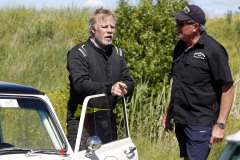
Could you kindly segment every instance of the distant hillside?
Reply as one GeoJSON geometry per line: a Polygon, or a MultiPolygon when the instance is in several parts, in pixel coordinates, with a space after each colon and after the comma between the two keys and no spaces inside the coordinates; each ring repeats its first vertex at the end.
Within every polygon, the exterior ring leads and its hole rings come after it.
{"type": "Polygon", "coordinates": [[[66,68],[66,58],[68,50],[80,41],[86,40],[89,36],[88,23],[89,12],[84,10],[73,9],[59,10],[45,10],[37,11],[29,9],[20,8],[18,9],[12,9],[0,10],[0,56],[0,61],[1,65],[0,76],[0,81],[6,81],[28,85],[35,87],[46,92],[50,92],[57,89],[66,88],[68,79],[68,74],[66,68]]]}

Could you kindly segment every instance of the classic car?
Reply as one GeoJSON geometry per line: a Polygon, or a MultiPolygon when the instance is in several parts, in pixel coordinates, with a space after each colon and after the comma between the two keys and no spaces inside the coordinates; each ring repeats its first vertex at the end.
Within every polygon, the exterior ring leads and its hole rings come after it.
{"type": "Polygon", "coordinates": [[[118,103],[124,106],[117,106],[117,112],[121,112],[118,119],[119,124],[117,124],[118,130],[118,139],[102,145],[101,139],[96,136],[92,136],[87,139],[87,148],[84,150],[80,150],[81,144],[81,138],[85,115],[87,111],[87,105],[90,100],[99,98],[100,97],[106,97],[106,94],[93,95],[85,98],[82,108],[75,148],[71,148],[67,139],[64,131],[55,112],[54,108],[46,94],[32,87],[6,82],[0,82],[0,160],[32,160],[30,159],[39,160],[93,160],[138,160],[138,155],[137,150],[130,137],[128,126],[126,107],[126,103],[124,97],[119,100],[123,100],[118,103]]]}

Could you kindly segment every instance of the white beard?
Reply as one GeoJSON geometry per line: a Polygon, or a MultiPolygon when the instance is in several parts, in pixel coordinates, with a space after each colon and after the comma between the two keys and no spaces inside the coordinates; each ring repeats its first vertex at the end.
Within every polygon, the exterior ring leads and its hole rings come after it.
{"type": "MultiPolygon", "coordinates": [[[[112,42],[112,40],[109,42],[104,40],[104,38],[101,38],[97,33],[96,31],[95,37],[97,42],[99,42],[101,44],[106,46],[111,44],[112,42]]],[[[113,35],[111,34],[106,33],[104,36],[104,37],[108,37],[111,36],[112,38],[111,39],[113,39],[113,35]]]]}

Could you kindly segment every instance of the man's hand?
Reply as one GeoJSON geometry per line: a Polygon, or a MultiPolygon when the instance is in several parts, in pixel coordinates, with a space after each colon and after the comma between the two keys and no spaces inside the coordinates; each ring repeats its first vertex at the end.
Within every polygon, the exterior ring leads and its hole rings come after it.
{"type": "Polygon", "coordinates": [[[224,137],[225,129],[223,129],[219,127],[217,127],[219,126],[215,124],[212,131],[212,134],[209,144],[211,147],[213,143],[219,143],[223,141],[224,137]]]}
{"type": "MultiPolygon", "coordinates": [[[[220,109],[219,116],[217,120],[219,122],[226,123],[232,104],[234,95],[234,90],[233,83],[227,83],[221,87],[222,89],[222,93],[220,109]]],[[[212,131],[212,135],[209,143],[210,147],[213,143],[218,143],[223,141],[224,136],[225,132],[225,129],[220,128],[217,124],[215,124],[212,131]]]]}
{"type": "Polygon", "coordinates": [[[118,82],[112,86],[111,93],[113,96],[117,96],[121,97],[125,95],[126,93],[127,95],[127,88],[126,84],[125,84],[121,82],[118,82]]]}
{"type": "Polygon", "coordinates": [[[174,127],[174,125],[169,121],[171,121],[169,113],[169,111],[167,111],[162,120],[162,124],[164,129],[166,130],[164,131],[173,131],[174,127]]]}

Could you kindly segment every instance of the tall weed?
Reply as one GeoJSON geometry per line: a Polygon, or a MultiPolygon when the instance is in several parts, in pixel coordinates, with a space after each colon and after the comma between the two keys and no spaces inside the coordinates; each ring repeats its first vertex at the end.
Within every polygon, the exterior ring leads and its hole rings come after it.
{"type": "Polygon", "coordinates": [[[240,61],[240,13],[236,13],[235,15],[229,15],[225,17],[222,17],[210,19],[207,20],[206,26],[208,34],[210,35],[222,44],[225,48],[228,53],[229,57],[229,61],[230,67],[232,71],[234,79],[234,80],[238,77],[234,77],[239,73],[240,61]]]}
{"type": "Polygon", "coordinates": [[[1,65],[0,76],[0,80],[32,86],[48,93],[66,88],[68,73],[66,69],[66,59],[68,50],[74,46],[74,45],[87,39],[89,35],[88,24],[88,17],[90,12],[86,10],[74,9],[70,9],[70,8],[62,10],[50,9],[37,11],[32,9],[19,8],[0,10],[0,49],[1,53],[0,60],[1,65]]]}

